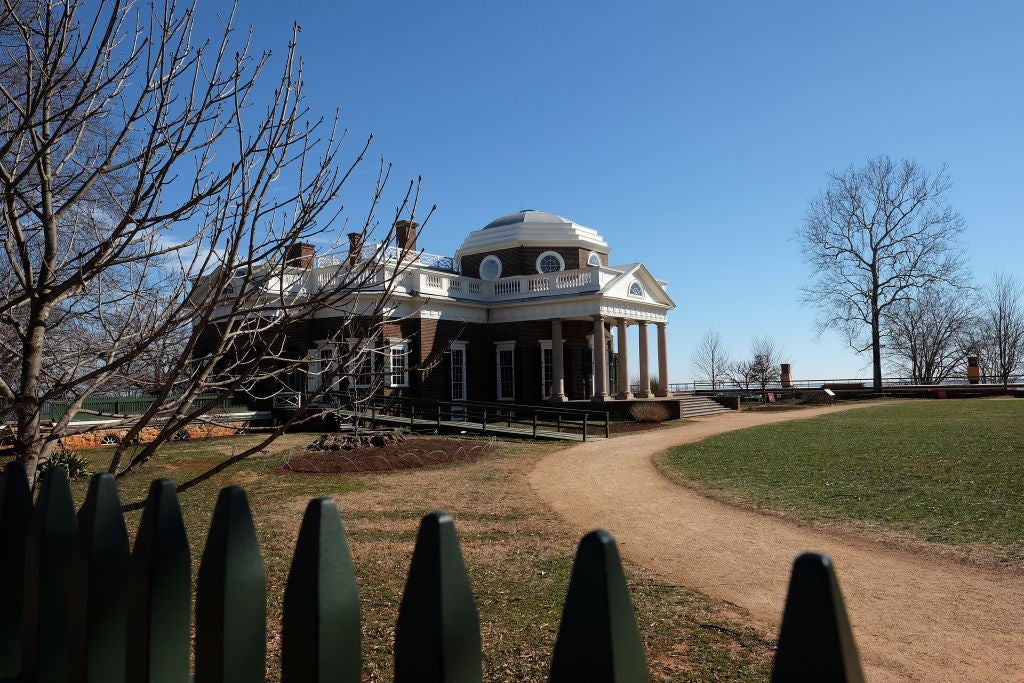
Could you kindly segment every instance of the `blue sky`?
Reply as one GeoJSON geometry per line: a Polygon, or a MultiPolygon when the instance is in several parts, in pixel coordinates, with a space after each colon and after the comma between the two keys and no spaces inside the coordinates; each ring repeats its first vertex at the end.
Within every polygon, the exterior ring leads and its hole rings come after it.
{"type": "MultiPolygon", "coordinates": [[[[808,2],[615,2],[380,2],[243,2],[238,23],[255,27],[255,45],[281,52],[298,20],[309,104],[315,112],[339,112],[353,144],[373,132],[372,154],[394,163],[395,188],[422,175],[424,202],[439,206],[419,244],[429,252],[452,255],[466,235],[496,217],[525,208],[551,211],[598,230],[612,248],[612,263],[643,261],[656,276],[666,280],[678,307],[669,317],[670,380],[690,381],[690,356],[696,340],[707,328],[720,331],[737,357],[747,352],[752,337],[771,333],[786,351],[797,379],[867,376],[868,358],[853,354],[835,332],[816,338],[813,311],[797,303],[808,273],[793,237],[811,199],[824,187],[825,173],[881,154],[913,158],[929,169],[945,164],[954,185],[947,198],[966,218],[965,248],[977,280],[987,282],[995,270],[1020,273],[1024,240],[1024,50],[1020,49],[1024,3],[884,2],[834,3],[808,2]]],[[[370,191],[370,174],[360,174],[349,189],[349,216],[360,218],[370,191]]]]}

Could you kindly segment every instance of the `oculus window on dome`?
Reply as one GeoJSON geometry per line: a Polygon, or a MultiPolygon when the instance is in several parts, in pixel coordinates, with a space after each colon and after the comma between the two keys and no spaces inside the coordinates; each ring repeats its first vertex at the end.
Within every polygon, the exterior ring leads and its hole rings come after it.
{"type": "Polygon", "coordinates": [[[480,277],[485,280],[495,280],[500,277],[502,270],[502,264],[499,258],[493,255],[489,255],[482,260],[480,268],[480,277]]]}
{"type": "Polygon", "coordinates": [[[539,256],[536,263],[537,272],[543,274],[563,271],[565,268],[564,260],[561,255],[553,251],[546,251],[539,256]]]}
{"type": "Polygon", "coordinates": [[[639,297],[644,297],[644,289],[642,285],[639,281],[634,280],[630,285],[628,292],[630,296],[639,297]]]}

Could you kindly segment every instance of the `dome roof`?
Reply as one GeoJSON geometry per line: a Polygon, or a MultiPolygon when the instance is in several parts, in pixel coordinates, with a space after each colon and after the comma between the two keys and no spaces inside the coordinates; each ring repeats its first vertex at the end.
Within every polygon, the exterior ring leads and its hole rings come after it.
{"type": "Polygon", "coordinates": [[[568,219],[551,213],[527,209],[498,218],[470,234],[455,255],[457,260],[466,254],[486,252],[520,246],[565,247],[577,247],[590,249],[605,254],[609,253],[608,245],[594,229],[579,225],[568,219]]]}
{"type": "Polygon", "coordinates": [[[573,222],[556,214],[528,209],[519,211],[519,212],[498,218],[485,225],[483,229],[488,229],[507,226],[519,223],[534,222],[541,223],[570,224],[573,222]]]}

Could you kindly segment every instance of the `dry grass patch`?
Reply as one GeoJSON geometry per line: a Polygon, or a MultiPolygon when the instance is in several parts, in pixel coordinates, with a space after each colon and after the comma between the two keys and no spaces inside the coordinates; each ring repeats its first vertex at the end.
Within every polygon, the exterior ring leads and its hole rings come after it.
{"type": "MultiPolygon", "coordinates": [[[[286,435],[272,451],[246,460],[242,467],[182,495],[182,506],[193,549],[194,564],[197,568],[219,486],[242,483],[248,492],[268,573],[268,680],[279,680],[281,599],[302,513],[310,498],[332,494],[341,509],[360,587],[363,616],[364,681],[386,681],[392,679],[394,626],[421,516],[440,509],[453,514],[480,614],[486,681],[545,681],[580,531],[571,528],[536,497],[525,479],[538,459],[564,445],[503,442],[474,462],[384,473],[346,474],[281,474],[283,461],[313,439],[310,434],[286,435]]],[[[751,629],[745,628],[730,607],[684,589],[664,583],[635,565],[625,567],[655,681],[760,681],[767,678],[773,644],[751,629]]],[[[122,482],[123,498],[141,495],[152,478],[166,476],[181,480],[191,473],[191,460],[209,460],[242,444],[215,440],[177,444],[142,475],[122,482]]],[[[132,530],[137,523],[137,513],[129,520],[132,530]]]]}

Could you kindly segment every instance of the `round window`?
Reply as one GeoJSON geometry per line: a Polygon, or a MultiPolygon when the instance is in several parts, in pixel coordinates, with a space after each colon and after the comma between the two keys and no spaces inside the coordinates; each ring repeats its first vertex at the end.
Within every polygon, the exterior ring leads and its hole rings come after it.
{"type": "Polygon", "coordinates": [[[635,281],[630,284],[629,290],[629,295],[637,297],[641,297],[645,294],[642,286],[640,282],[635,281]]]}
{"type": "Polygon", "coordinates": [[[565,268],[564,261],[561,255],[553,251],[546,251],[539,256],[536,263],[536,268],[539,273],[550,273],[562,271],[565,268]]]}
{"type": "Polygon", "coordinates": [[[494,255],[488,255],[482,262],[480,268],[480,278],[487,280],[494,280],[499,278],[502,270],[502,265],[500,260],[494,255]]]}

